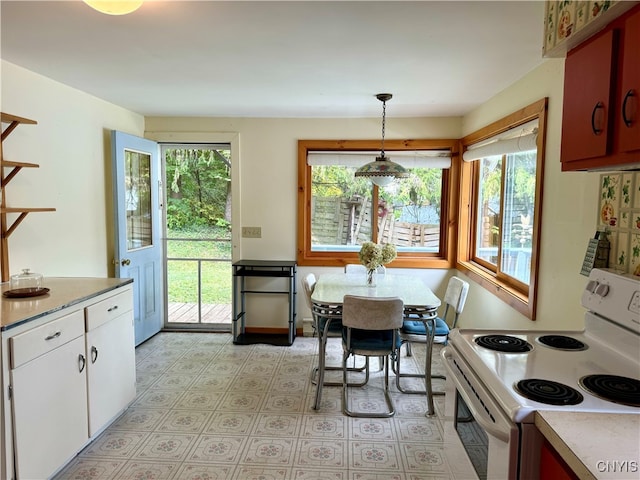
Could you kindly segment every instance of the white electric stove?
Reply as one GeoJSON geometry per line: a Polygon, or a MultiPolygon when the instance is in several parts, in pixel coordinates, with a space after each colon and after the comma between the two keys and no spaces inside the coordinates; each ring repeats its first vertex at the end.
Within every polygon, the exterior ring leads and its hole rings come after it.
{"type": "Polygon", "coordinates": [[[640,278],[621,274],[609,270],[593,269],[582,297],[582,304],[586,309],[584,331],[509,331],[464,329],[451,331],[448,345],[442,352],[448,374],[446,416],[454,419],[455,432],[465,447],[479,478],[536,478],[539,461],[540,436],[533,424],[535,411],[547,410],[640,414],[640,278]]]}

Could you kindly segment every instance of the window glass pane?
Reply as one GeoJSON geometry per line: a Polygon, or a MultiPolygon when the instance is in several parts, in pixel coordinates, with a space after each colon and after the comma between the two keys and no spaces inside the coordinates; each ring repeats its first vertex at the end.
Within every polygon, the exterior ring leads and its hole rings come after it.
{"type": "Polygon", "coordinates": [[[150,246],[152,241],[151,189],[150,180],[151,157],[149,154],[125,150],[125,192],[127,216],[126,232],[127,236],[127,250],[129,251],[150,246]]]}
{"type": "Polygon", "coordinates": [[[354,177],[355,167],[323,165],[312,167],[311,230],[311,251],[359,251],[362,242],[373,240],[378,243],[394,243],[398,248],[398,252],[419,252],[440,253],[440,221],[443,171],[439,168],[411,169],[411,178],[395,182],[379,190],[378,204],[372,207],[373,187],[369,180],[354,177]],[[377,219],[378,238],[372,238],[372,218],[377,219]]]}
{"type": "Polygon", "coordinates": [[[378,243],[392,243],[396,245],[398,252],[423,252],[438,253],[440,249],[440,234],[442,183],[443,170],[438,168],[416,168],[411,170],[411,177],[405,180],[395,182],[380,190],[378,214],[378,243]]]}
{"type": "Polygon", "coordinates": [[[500,222],[501,204],[500,199],[502,172],[502,156],[492,156],[480,160],[480,170],[478,186],[477,221],[476,230],[475,257],[497,266],[500,231],[500,222]]]}
{"type": "Polygon", "coordinates": [[[355,167],[321,165],[311,167],[312,181],[311,214],[311,251],[359,251],[360,246],[363,242],[371,240],[372,231],[371,224],[371,215],[372,189],[371,182],[366,179],[354,177],[355,167]]]}
{"type": "Polygon", "coordinates": [[[501,271],[528,285],[530,276],[531,266],[532,238],[533,230],[536,182],[537,151],[532,151],[507,155],[506,160],[504,203],[504,213],[502,243],[501,271]]]}

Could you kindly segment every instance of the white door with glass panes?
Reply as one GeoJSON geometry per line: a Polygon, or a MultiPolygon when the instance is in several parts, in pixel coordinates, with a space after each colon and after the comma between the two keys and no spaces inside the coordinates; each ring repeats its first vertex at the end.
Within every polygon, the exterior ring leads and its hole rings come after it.
{"type": "Polygon", "coordinates": [[[121,278],[133,278],[135,343],[137,345],[159,332],[163,324],[164,315],[163,286],[163,253],[161,241],[161,231],[162,185],[160,178],[159,148],[156,142],[116,131],[112,131],[112,154],[114,183],[115,243],[115,275],[121,278]]]}

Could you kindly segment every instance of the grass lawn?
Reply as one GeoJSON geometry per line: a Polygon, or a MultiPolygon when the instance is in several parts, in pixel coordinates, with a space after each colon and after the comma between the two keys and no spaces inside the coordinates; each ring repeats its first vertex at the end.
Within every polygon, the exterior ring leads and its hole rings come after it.
{"type": "Polygon", "coordinates": [[[193,229],[195,230],[167,231],[167,252],[168,262],[167,266],[168,296],[168,302],[189,303],[198,303],[198,262],[201,266],[202,304],[230,304],[232,297],[231,237],[230,232],[219,229],[193,229]],[[189,239],[191,240],[169,240],[173,238],[189,239]],[[181,260],[170,260],[177,257],[181,260]]]}

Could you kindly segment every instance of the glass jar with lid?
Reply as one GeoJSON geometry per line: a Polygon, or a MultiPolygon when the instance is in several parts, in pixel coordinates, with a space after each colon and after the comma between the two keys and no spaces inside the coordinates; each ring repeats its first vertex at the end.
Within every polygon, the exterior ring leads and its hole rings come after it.
{"type": "Polygon", "coordinates": [[[23,269],[21,273],[10,276],[10,286],[11,290],[28,291],[37,291],[42,288],[43,280],[43,275],[39,273],[31,272],[30,269],[23,269]]]}

